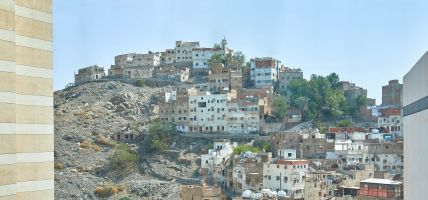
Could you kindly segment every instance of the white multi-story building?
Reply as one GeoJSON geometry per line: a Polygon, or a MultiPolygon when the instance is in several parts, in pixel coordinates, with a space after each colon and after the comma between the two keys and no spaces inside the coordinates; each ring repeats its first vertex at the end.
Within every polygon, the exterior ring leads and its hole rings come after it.
{"type": "Polygon", "coordinates": [[[228,133],[235,133],[233,134],[245,133],[245,134],[253,132],[258,132],[260,129],[260,121],[258,99],[255,100],[237,99],[228,102],[228,125],[227,129],[228,133]]]}
{"type": "Polygon", "coordinates": [[[192,96],[189,96],[189,119],[190,117],[189,126],[190,132],[208,133],[217,132],[227,132],[227,94],[212,94],[208,91],[204,91],[192,96]]]}
{"type": "Polygon", "coordinates": [[[286,192],[288,196],[298,199],[299,198],[303,198],[304,194],[305,182],[305,177],[308,172],[309,164],[308,160],[278,160],[273,163],[264,163],[263,168],[263,188],[278,191],[282,190],[286,192]]]}
{"type": "Polygon", "coordinates": [[[192,65],[192,49],[194,48],[198,48],[199,46],[199,42],[190,42],[176,41],[175,50],[174,48],[175,54],[175,62],[177,63],[181,63],[187,65],[192,65]]]}
{"type": "Polygon", "coordinates": [[[402,137],[402,127],[403,121],[401,116],[397,115],[393,115],[391,116],[383,117],[379,117],[378,120],[378,127],[384,127],[390,131],[390,133],[394,134],[394,135],[402,137]]]}
{"type": "Polygon", "coordinates": [[[226,54],[230,54],[234,51],[227,47],[227,42],[225,38],[221,41],[221,45],[220,48],[193,48],[192,50],[193,68],[206,68],[210,67],[208,61],[215,55],[221,55],[222,58],[224,58],[228,55],[226,54]]]}
{"type": "Polygon", "coordinates": [[[363,163],[363,160],[364,156],[367,152],[367,150],[364,145],[363,141],[342,140],[336,140],[335,143],[335,152],[338,156],[343,161],[348,164],[352,164],[363,163]]]}
{"type": "Polygon", "coordinates": [[[228,162],[232,155],[233,151],[233,147],[237,146],[237,143],[232,144],[229,140],[224,139],[222,140],[218,140],[214,141],[214,149],[209,149],[207,154],[201,154],[201,175],[208,177],[208,181],[212,184],[218,184],[222,185],[226,184],[227,175],[226,171],[226,167],[228,162]]]}
{"type": "Polygon", "coordinates": [[[207,68],[209,67],[209,63],[208,63],[212,56],[213,56],[217,54],[223,55],[223,50],[220,48],[193,48],[192,51],[193,64],[193,68],[207,68]]]}
{"type": "Polygon", "coordinates": [[[280,61],[277,60],[272,58],[267,57],[265,58],[259,58],[251,59],[250,64],[251,70],[250,75],[251,73],[251,77],[250,80],[254,82],[256,88],[267,88],[265,87],[273,88],[274,84],[277,82],[280,65],[280,61]]]}
{"type": "Polygon", "coordinates": [[[391,174],[397,174],[402,173],[403,169],[403,164],[404,160],[403,153],[403,144],[402,140],[397,142],[391,142],[369,143],[365,144],[367,150],[369,151],[364,156],[364,164],[374,164],[375,170],[380,171],[387,171],[391,174]]]}

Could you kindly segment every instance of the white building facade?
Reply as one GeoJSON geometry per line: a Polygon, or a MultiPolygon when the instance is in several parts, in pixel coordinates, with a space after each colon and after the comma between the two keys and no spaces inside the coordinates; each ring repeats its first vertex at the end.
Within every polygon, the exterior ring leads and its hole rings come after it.
{"type": "Polygon", "coordinates": [[[219,132],[227,132],[227,94],[212,94],[207,91],[205,92],[199,92],[199,94],[193,96],[189,96],[189,119],[190,117],[189,126],[190,132],[206,133],[219,132]]]}
{"type": "Polygon", "coordinates": [[[280,65],[280,61],[277,60],[272,58],[254,58],[256,59],[251,59],[250,64],[251,71],[250,72],[251,76],[250,80],[254,82],[254,86],[257,88],[264,88],[268,87],[273,88],[273,87],[278,80],[278,76],[280,65]]]}
{"type": "Polygon", "coordinates": [[[264,163],[263,168],[263,189],[270,189],[276,191],[286,191],[287,195],[293,198],[303,198],[304,194],[305,182],[305,177],[308,172],[309,164],[308,160],[278,160],[274,163],[264,163]]]}
{"type": "Polygon", "coordinates": [[[198,48],[199,46],[199,42],[190,42],[176,41],[175,50],[174,48],[175,54],[175,62],[178,63],[188,64],[191,65],[192,63],[192,49],[194,48],[198,48]]]}
{"type": "Polygon", "coordinates": [[[402,136],[402,127],[403,121],[401,116],[397,115],[391,115],[393,116],[382,117],[378,117],[378,127],[383,127],[387,128],[390,132],[391,133],[397,136],[403,137],[402,136]]]}
{"type": "Polygon", "coordinates": [[[229,140],[220,140],[214,141],[214,149],[209,149],[208,154],[201,154],[201,175],[208,177],[208,181],[212,184],[217,184],[222,185],[226,184],[227,179],[226,166],[233,152],[233,147],[237,146],[237,143],[232,144],[229,140]]]}
{"type": "Polygon", "coordinates": [[[228,133],[236,134],[240,134],[242,133],[246,134],[254,132],[258,132],[260,129],[260,125],[259,108],[258,101],[248,101],[244,100],[242,101],[236,100],[228,103],[228,125],[227,129],[228,133]]]}

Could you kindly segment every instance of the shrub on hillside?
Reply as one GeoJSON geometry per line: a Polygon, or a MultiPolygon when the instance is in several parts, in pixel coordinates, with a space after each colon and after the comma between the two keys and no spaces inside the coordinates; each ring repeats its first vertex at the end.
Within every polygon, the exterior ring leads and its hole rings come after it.
{"type": "Polygon", "coordinates": [[[133,152],[129,149],[128,145],[124,144],[120,144],[115,147],[113,155],[111,159],[110,164],[111,168],[116,169],[123,170],[135,167],[135,161],[139,160],[138,159],[138,156],[133,152]]]}

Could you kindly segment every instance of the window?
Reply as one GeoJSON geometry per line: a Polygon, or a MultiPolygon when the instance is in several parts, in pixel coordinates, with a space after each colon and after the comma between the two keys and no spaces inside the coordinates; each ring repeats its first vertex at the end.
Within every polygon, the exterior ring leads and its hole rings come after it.
{"type": "Polygon", "coordinates": [[[276,176],[276,180],[279,181],[280,180],[280,176],[276,176]]]}

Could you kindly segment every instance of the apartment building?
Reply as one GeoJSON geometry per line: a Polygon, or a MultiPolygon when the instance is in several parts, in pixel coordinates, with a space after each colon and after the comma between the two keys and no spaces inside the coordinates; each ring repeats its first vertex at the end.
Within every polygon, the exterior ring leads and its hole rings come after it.
{"type": "Polygon", "coordinates": [[[160,61],[160,65],[167,65],[174,64],[175,62],[176,57],[175,50],[176,49],[167,49],[163,52],[161,52],[160,61]]]}
{"type": "Polygon", "coordinates": [[[271,162],[272,158],[271,152],[256,153],[247,152],[240,154],[239,158],[236,158],[234,163],[232,172],[233,176],[232,178],[233,186],[233,191],[240,193],[246,190],[258,191],[262,190],[263,176],[263,163],[267,162],[271,162]]]}
{"type": "Polygon", "coordinates": [[[161,121],[174,123],[178,131],[183,132],[189,132],[189,106],[188,102],[189,98],[189,94],[193,94],[196,93],[196,89],[192,88],[188,89],[189,88],[183,88],[179,87],[174,90],[161,93],[161,101],[159,107],[159,118],[161,121]]]}
{"type": "Polygon", "coordinates": [[[208,79],[209,83],[210,91],[213,93],[225,93],[229,92],[230,88],[230,73],[229,69],[226,69],[223,64],[219,63],[213,63],[211,68],[209,71],[208,79]]]}
{"type": "Polygon", "coordinates": [[[383,127],[387,129],[388,131],[396,136],[402,137],[403,136],[402,131],[402,126],[403,122],[402,117],[401,115],[391,115],[389,116],[384,116],[378,117],[378,127],[383,127]]]}
{"type": "Polygon", "coordinates": [[[0,199],[54,199],[54,147],[53,92],[52,70],[53,70],[52,2],[48,0],[42,1],[23,1],[1,0],[0,5],[0,108],[1,112],[0,119],[0,199]]]}
{"type": "Polygon", "coordinates": [[[227,107],[228,111],[227,120],[227,129],[228,133],[237,134],[242,133],[246,134],[251,133],[258,132],[260,129],[261,122],[259,114],[260,112],[259,108],[258,99],[236,99],[229,101],[227,107]]]}
{"type": "Polygon", "coordinates": [[[388,84],[389,85],[382,86],[382,106],[401,107],[402,105],[403,93],[403,84],[400,84],[398,80],[390,80],[388,84]]]}
{"type": "Polygon", "coordinates": [[[364,164],[374,164],[375,170],[380,171],[387,171],[393,174],[398,174],[402,173],[404,167],[403,144],[401,140],[396,142],[387,142],[369,143],[365,143],[365,149],[367,149],[367,153],[364,156],[364,164]]]}
{"type": "Polygon", "coordinates": [[[208,48],[193,48],[192,51],[193,67],[194,69],[203,68],[209,68],[209,60],[215,55],[220,55],[224,60],[228,54],[232,54],[233,50],[228,48],[227,44],[227,40],[225,38],[223,39],[222,39],[220,47],[208,48]]]}
{"type": "Polygon", "coordinates": [[[192,52],[193,48],[199,48],[199,42],[190,42],[176,41],[175,47],[174,52],[175,50],[175,62],[178,64],[186,66],[192,66],[192,52]]]}
{"type": "Polygon", "coordinates": [[[243,86],[243,77],[242,70],[238,69],[231,69],[230,72],[230,89],[232,90],[236,90],[239,94],[241,90],[242,90],[243,86]]]}
{"type": "Polygon", "coordinates": [[[278,75],[280,67],[281,62],[273,58],[267,57],[263,58],[255,58],[250,60],[250,69],[251,69],[250,73],[251,75],[250,80],[254,82],[254,86],[257,88],[273,88],[276,83],[278,80],[278,75]]]}
{"type": "Polygon", "coordinates": [[[295,199],[304,198],[305,177],[308,172],[309,168],[309,161],[305,160],[278,160],[271,163],[264,163],[263,168],[263,188],[265,188],[277,191],[285,191],[287,195],[295,199]]]}
{"type": "Polygon", "coordinates": [[[208,183],[211,184],[221,185],[225,185],[227,181],[227,175],[226,170],[227,164],[230,160],[233,152],[233,148],[237,146],[237,143],[231,143],[230,140],[223,139],[219,140],[214,140],[214,149],[209,149],[207,154],[201,154],[201,175],[208,178],[208,183]]]}
{"type": "Polygon", "coordinates": [[[157,52],[153,52],[149,51],[147,54],[143,54],[131,53],[119,55],[115,56],[114,61],[115,59],[115,64],[111,66],[108,71],[108,75],[112,77],[123,78],[147,78],[152,76],[153,70],[155,66],[159,66],[161,58],[161,53],[157,52]]]}
{"type": "Polygon", "coordinates": [[[149,51],[147,54],[143,54],[131,53],[115,56],[115,65],[118,66],[124,67],[143,66],[151,66],[151,67],[160,65],[161,52],[153,52],[149,51]]]}
{"type": "Polygon", "coordinates": [[[212,94],[207,91],[198,91],[198,94],[189,96],[189,115],[190,119],[189,124],[189,132],[208,133],[214,133],[212,132],[222,133],[220,132],[227,133],[227,94],[212,94]]]}

